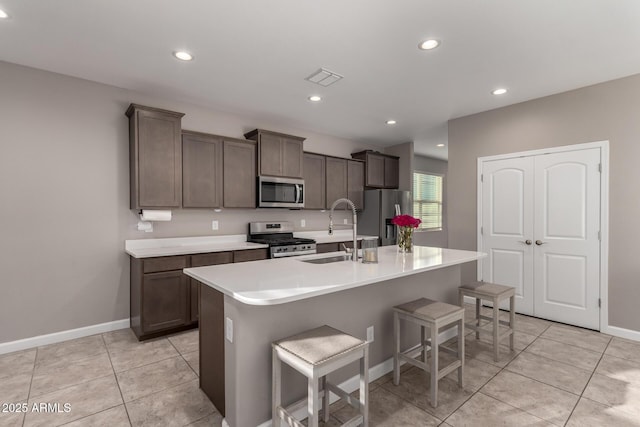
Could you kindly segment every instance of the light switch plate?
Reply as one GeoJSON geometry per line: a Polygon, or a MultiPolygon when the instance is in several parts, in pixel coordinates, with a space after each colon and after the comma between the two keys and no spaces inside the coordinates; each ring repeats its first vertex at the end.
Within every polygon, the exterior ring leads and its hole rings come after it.
{"type": "Polygon", "coordinates": [[[305,219],[301,219],[300,221],[300,225],[302,228],[306,227],[306,221],[305,219]]]}
{"type": "Polygon", "coordinates": [[[232,343],[233,341],[233,320],[226,316],[225,321],[225,337],[228,341],[232,343]]]}
{"type": "Polygon", "coordinates": [[[343,224],[348,224],[348,220],[346,218],[344,219],[343,220],[343,224]]]}
{"type": "Polygon", "coordinates": [[[373,342],[374,340],[374,326],[372,325],[367,328],[367,342],[373,342]]]}
{"type": "Polygon", "coordinates": [[[219,229],[219,225],[217,220],[213,220],[212,223],[212,230],[217,230],[219,229]]]}

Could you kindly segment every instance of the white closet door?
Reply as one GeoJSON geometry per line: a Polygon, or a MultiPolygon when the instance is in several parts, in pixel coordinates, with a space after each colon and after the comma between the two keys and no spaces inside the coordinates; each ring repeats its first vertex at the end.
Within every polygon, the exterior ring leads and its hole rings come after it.
{"type": "Polygon", "coordinates": [[[482,262],[482,277],[484,281],[516,287],[516,311],[526,314],[534,314],[533,277],[533,246],[530,242],[533,238],[533,176],[534,162],[532,157],[525,157],[483,162],[482,171],[483,176],[482,187],[482,252],[489,254],[482,262]]]}
{"type": "Polygon", "coordinates": [[[540,317],[599,330],[600,249],[599,234],[600,226],[600,148],[535,156],[534,251],[534,292],[535,296],[534,315],[540,317]]]}

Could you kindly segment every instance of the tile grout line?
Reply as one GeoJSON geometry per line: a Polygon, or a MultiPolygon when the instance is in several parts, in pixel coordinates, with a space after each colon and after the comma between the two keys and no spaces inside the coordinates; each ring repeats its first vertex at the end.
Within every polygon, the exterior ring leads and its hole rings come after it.
{"type": "Polygon", "coordinates": [[[103,334],[101,334],[102,341],[105,346],[114,377],[116,381],[116,384],[122,400],[125,411],[128,420],[130,425],[132,425],[132,423],[129,414],[120,385],[119,384],[118,378],[112,363],[111,358],[107,344],[103,334]]]}
{"type": "Polygon", "coordinates": [[[605,355],[606,351],[611,343],[612,339],[612,337],[610,337],[609,341],[606,346],[598,362],[594,368],[579,397],[564,425],[566,426],[571,418],[580,401],[583,397],[585,391],[592,379],[595,374],[595,372],[600,364],[605,355]]]}
{"type": "MultiPolygon", "coordinates": [[[[31,372],[31,379],[29,387],[29,389],[27,397],[27,405],[28,405],[30,397],[31,397],[31,391],[34,375],[35,377],[35,368],[37,359],[38,351],[38,347],[36,347],[36,353],[34,357],[34,363],[33,368],[31,372]]],[[[26,421],[26,413],[25,413],[22,419],[22,424],[20,424],[24,427],[24,425],[26,421]]]]}
{"type": "MultiPolygon", "coordinates": [[[[186,359],[185,359],[183,354],[169,338],[168,336],[167,339],[167,340],[176,351],[183,360],[191,370],[197,377],[199,380],[200,376],[198,373],[197,374],[193,368],[186,359]]],[[[199,349],[198,347],[198,351],[199,353],[199,349]]]]}

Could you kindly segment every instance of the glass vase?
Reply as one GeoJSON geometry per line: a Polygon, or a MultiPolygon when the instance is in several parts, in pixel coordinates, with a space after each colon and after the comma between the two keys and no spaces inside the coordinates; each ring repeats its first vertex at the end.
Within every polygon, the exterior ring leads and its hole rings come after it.
{"type": "Polygon", "coordinates": [[[404,253],[408,253],[412,252],[412,243],[413,227],[398,227],[398,251],[404,253]]]}

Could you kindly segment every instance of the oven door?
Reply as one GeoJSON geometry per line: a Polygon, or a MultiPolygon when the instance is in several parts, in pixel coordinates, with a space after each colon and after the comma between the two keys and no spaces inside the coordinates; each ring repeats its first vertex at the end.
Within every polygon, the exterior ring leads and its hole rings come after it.
{"type": "Polygon", "coordinates": [[[304,180],[300,179],[260,176],[258,179],[258,207],[285,208],[290,208],[299,209],[304,208],[304,180]]]}

